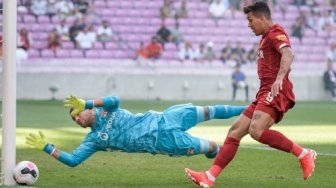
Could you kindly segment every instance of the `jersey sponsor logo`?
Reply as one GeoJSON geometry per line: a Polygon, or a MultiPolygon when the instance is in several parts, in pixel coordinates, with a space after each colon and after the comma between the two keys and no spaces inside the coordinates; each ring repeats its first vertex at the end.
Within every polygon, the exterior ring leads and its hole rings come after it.
{"type": "Polygon", "coordinates": [[[288,40],[286,35],[282,34],[278,35],[276,37],[278,40],[287,42],[288,40]]]}
{"type": "Polygon", "coordinates": [[[113,121],[114,123],[115,116],[115,112],[112,112],[109,117],[107,121],[107,123],[104,130],[102,131],[104,132],[98,132],[98,136],[101,140],[105,141],[108,140],[109,135],[108,134],[108,133],[112,127],[113,121]]]}
{"type": "Polygon", "coordinates": [[[107,122],[106,129],[106,131],[110,131],[108,130],[111,129],[113,122],[115,118],[115,112],[112,112],[107,122]]]}
{"type": "Polygon", "coordinates": [[[108,138],[109,137],[107,133],[103,133],[99,132],[98,134],[100,139],[104,141],[106,141],[108,138]]]}
{"type": "Polygon", "coordinates": [[[258,53],[258,57],[264,59],[264,57],[263,50],[259,50],[258,53]]]}

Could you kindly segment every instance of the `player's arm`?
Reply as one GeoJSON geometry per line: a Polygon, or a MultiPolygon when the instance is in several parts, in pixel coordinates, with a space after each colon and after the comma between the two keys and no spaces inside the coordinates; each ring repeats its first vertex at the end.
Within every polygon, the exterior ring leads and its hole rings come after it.
{"type": "Polygon", "coordinates": [[[31,133],[26,138],[26,143],[32,147],[36,149],[45,151],[47,153],[52,156],[59,161],[66,165],[71,166],[69,167],[74,167],[78,165],[88,158],[94,153],[97,151],[97,150],[91,142],[85,142],[81,144],[78,148],[74,150],[72,154],[62,151],[58,149],[53,145],[48,143],[45,141],[45,137],[41,131],[39,131],[39,135],[31,133]]]}
{"type": "Polygon", "coordinates": [[[282,55],[280,63],[280,67],[276,80],[272,86],[271,91],[271,92],[273,96],[277,96],[280,90],[282,90],[282,88],[283,80],[289,71],[293,60],[294,56],[290,47],[286,46],[280,49],[281,56],[282,55]]]}
{"type": "Polygon", "coordinates": [[[116,111],[119,107],[120,102],[120,98],[117,96],[108,96],[101,98],[89,100],[84,100],[73,95],[71,95],[64,100],[64,107],[73,108],[73,111],[71,112],[71,116],[75,117],[74,116],[83,111],[86,109],[91,109],[95,107],[102,107],[107,111],[116,111]]]}

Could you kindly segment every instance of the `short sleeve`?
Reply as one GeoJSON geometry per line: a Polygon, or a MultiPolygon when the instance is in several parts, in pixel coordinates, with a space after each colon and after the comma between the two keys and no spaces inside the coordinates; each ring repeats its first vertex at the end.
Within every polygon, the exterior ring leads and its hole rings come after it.
{"type": "Polygon", "coordinates": [[[282,30],[276,30],[278,31],[273,32],[270,37],[270,38],[272,42],[273,47],[279,52],[280,52],[281,48],[288,46],[286,47],[291,47],[291,45],[288,37],[286,33],[282,30]]]}

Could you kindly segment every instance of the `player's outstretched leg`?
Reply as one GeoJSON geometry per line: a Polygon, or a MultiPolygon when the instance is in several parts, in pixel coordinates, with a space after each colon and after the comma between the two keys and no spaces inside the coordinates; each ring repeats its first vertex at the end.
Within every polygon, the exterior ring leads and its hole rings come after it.
{"type": "Polygon", "coordinates": [[[303,174],[304,180],[307,180],[312,174],[314,170],[315,166],[315,162],[317,154],[316,151],[309,149],[306,150],[308,151],[301,159],[300,157],[300,162],[302,170],[303,170],[303,174]]]}
{"type": "Polygon", "coordinates": [[[246,108],[246,106],[240,106],[220,105],[216,105],[214,106],[208,106],[200,107],[202,106],[197,106],[197,124],[202,122],[214,119],[227,119],[236,116],[240,115],[246,108]]]}
{"type": "Polygon", "coordinates": [[[196,172],[190,169],[186,168],[185,171],[186,175],[188,176],[191,181],[200,186],[203,188],[210,188],[214,185],[214,181],[211,181],[206,173],[207,172],[196,172]]]}

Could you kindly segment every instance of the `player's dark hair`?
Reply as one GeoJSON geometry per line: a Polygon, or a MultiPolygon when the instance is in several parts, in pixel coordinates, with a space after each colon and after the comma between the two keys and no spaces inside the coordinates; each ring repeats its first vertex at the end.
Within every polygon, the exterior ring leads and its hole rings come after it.
{"type": "Polygon", "coordinates": [[[245,7],[244,8],[243,10],[245,14],[252,13],[257,17],[264,16],[269,20],[271,20],[271,12],[269,7],[266,2],[262,1],[257,1],[253,3],[252,4],[245,7]]]}

